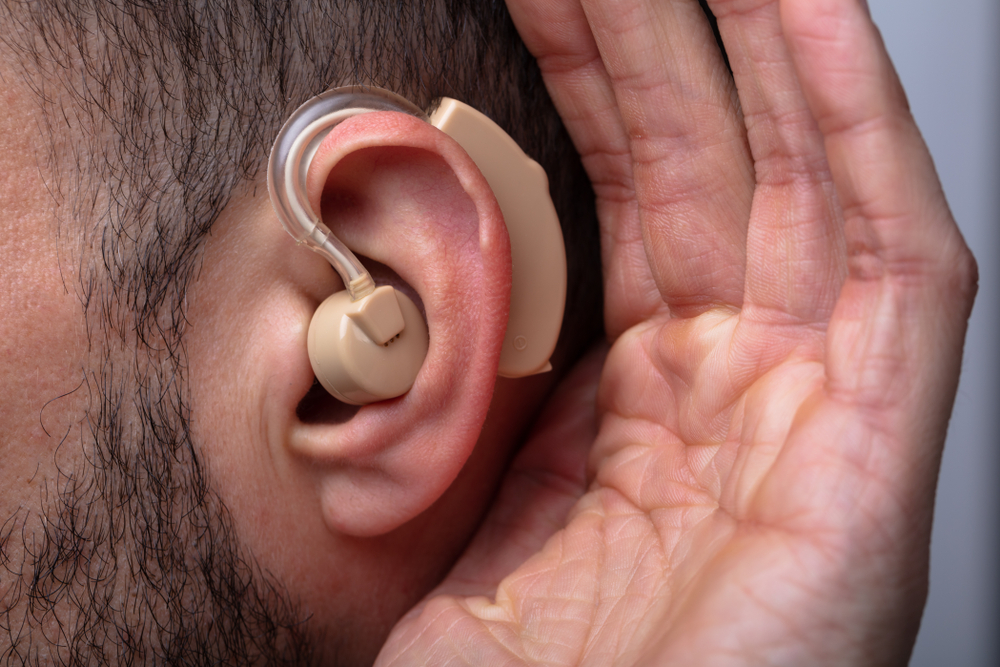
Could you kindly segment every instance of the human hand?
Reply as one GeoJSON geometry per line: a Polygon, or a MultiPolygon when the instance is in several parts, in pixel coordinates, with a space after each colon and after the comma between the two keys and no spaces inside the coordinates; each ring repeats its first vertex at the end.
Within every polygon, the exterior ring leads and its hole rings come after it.
{"type": "Polygon", "coordinates": [[[736,80],[730,77],[707,22],[695,0],[509,0],[509,5],[594,182],[602,231],[607,331],[612,344],[597,388],[598,432],[591,434],[586,405],[601,359],[590,357],[559,394],[518,460],[490,517],[468,552],[442,586],[397,626],[380,656],[380,664],[905,664],[915,637],[926,592],[929,534],[938,466],[976,282],[975,264],[961,237],[883,45],[860,0],[711,0],[736,80]]]}

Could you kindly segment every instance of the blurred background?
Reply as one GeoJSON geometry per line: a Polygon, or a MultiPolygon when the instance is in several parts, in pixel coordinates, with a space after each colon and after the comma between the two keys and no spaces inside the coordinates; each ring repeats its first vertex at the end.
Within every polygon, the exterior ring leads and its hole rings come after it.
{"type": "Polygon", "coordinates": [[[870,7],[908,92],[912,109],[929,145],[955,216],[980,265],[980,288],[968,335],[962,376],[945,451],[938,493],[933,537],[930,596],[910,667],[994,667],[1000,663],[1000,406],[1000,194],[1000,4],[997,0],[869,0],[870,7]]]}

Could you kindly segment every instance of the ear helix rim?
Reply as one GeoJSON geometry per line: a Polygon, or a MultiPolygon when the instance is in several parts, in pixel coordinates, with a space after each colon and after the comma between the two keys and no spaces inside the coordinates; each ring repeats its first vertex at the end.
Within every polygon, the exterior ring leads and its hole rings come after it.
{"type": "Polygon", "coordinates": [[[353,253],[324,224],[319,213],[313,210],[305,193],[306,174],[319,144],[338,124],[356,115],[377,111],[397,111],[427,120],[425,112],[399,95],[382,89],[358,86],[349,86],[329,90],[305,102],[286,121],[277,135],[269,157],[267,172],[268,189],[273,207],[283,227],[297,241],[324,256],[338,273],[354,300],[364,297],[374,289],[374,284],[368,272],[353,253]]]}

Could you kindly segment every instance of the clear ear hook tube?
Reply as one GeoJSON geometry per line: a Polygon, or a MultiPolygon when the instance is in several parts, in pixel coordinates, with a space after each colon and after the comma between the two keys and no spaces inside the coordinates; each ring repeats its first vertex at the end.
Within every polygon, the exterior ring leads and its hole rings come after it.
{"type": "Polygon", "coordinates": [[[332,129],[348,118],[373,111],[394,111],[406,113],[427,120],[426,113],[406,99],[387,91],[355,86],[330,90],[310,100],[296,110],[282,127],[271,151],[267,171],[268,187],[273,207],[283,227],[300,244],[304,244],[327,259],[341,277],[354,302],[371,293],[375,287],[373,279],[357,258],[330,230],[323,222],[320,213],[312,209],[306,193],[306,175],[319,146],[332,129]]]}

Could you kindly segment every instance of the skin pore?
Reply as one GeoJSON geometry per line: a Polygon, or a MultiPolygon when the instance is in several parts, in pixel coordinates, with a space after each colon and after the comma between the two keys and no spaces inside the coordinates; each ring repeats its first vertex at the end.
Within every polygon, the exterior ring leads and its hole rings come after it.
{"type": "MultiPolygon", "coordinates": [[[[448,11],[400,2],[333,2],[313,10],[301,3],[146,4],[65,1],[0,9],[6,35],[0,39],[6,104],[3,276],[10,286],[3,318],[3,473],[6,490],[1,500],[0,658],[26,664],[353,664],[370,662],[393,622],[440,577],[460,551],[493,490],[513,440],[520,434],[552,379],[521,385],[517,400],[498,397],[487,432],[457,483],[430,512],[384,541],[341,540],[339,561],[321,564],[322,578],[288,565],[286,544],[259,529],[259,516],[236,512],[234,499],[252,489],[227,458],[205,454],[227,386],[211,384],[226,373],[207,362],[228,302],[217,297],[252,285],[253,275],[234,273],[229,286],[218,272],[244,240],[255,248],[257,229],[280,233],[269,214],[262,176],[271,139],[289,112],[311,95],[345,82],[388,85],[424,107],[441,95],[456,95],[500,121],[549,171],[562,218],[577,223],[566,232],[574,280],[560,366],[575,357],[599,331],[599,277],[586,270],[596,265],[596,233],[586,177],[503,6],[450,3],[448,11]],[[391,577],[372,587],[376,575],[353,576],[354,558],[391,577]],[[352,581],[358,588],[322,597],[323,581],[352,581]],[[393,29],[401,23],[413,31],[401,36],[393,29]]],[[[309,256],[303,264],[318,277],[317,290],[337,288],[309,256]]],[[[287,253],[274,244],[256,265],[287,253]]],[[[295,529],[312,540],[308,519],[295,529]]]]}

